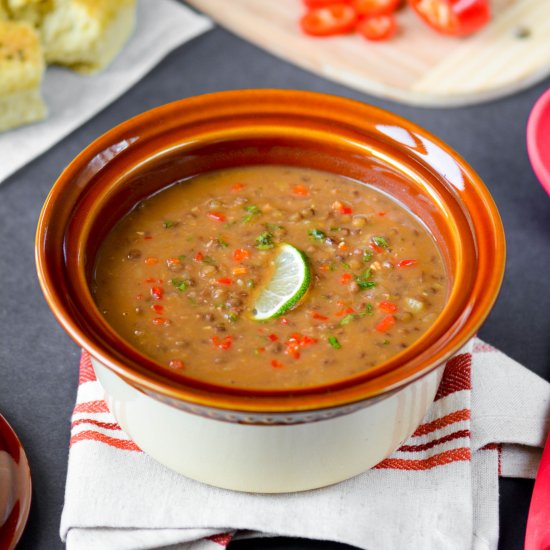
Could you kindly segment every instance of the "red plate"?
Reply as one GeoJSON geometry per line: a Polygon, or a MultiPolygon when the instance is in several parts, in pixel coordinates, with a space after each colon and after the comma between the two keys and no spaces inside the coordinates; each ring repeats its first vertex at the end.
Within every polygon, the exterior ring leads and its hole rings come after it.
{"type": "Polygon", "coordinates": [[[31,476],[26,454],[17,436],[4,417],[0,414],[0,550],[10,550],[15,547],[21,536],[27,521],[31,500],[31,476]]]}

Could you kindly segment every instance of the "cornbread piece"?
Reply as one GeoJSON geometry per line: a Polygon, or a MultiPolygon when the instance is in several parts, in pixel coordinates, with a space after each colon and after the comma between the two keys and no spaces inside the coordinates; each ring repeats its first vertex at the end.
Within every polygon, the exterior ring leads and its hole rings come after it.
{"type": "Polygon", "coordinates": [[[135,0],[55,0],[55,9],[46,14],[41,25],[41,37],[47,62],[66,65],[82,73],[91,73],[99,70],[108,65],[125,43],[134,28],[135,18],[135,0]]]}
{"type": "Polygon", "coordinates": [[[46,107],[40,95],[40,86],[45,67],[41,45],[36,32],[28,23],[0,20],[0,132],[11,128],[43,119],[46,115],[46,107]]]}
{"type": "Polygon", "coordinates": [[[19,21],[24,21],[30,24],[36,28],[40,26],[46,14],[53,9],[55,0],[3,0],[9,14],[10,18],[19,21]]]}

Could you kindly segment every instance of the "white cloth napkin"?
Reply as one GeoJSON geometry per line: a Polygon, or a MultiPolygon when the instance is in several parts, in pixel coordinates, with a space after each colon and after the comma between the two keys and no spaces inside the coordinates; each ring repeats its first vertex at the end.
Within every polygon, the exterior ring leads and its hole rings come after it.
{"type": "Polygon", "coordinates": [[[108,105],[136,83],[173,49],[211,28],[212,24],[209,19],[196,14],[186,7],[173,0],[138,0],[137,22],[134,34],[110,66],[100,73],[89,76],[80,75],[68,69],[52,66],[47,69],[43,85],[43,94],[49,110],[48,118],[42,122],[19,128],[0,134],[0,183],[11,174],[48,149],[108,105]]]}
{"type": "Polygon", "coordinates": [[[122,432],[105,405],[102,388],[96,380],[87,353],[82,355],[79,388],[73,417],[65,501],[60,533],[69,550],[110,549],[122,550],[172,547],[188,550],[219,549],[246,530],[257,536],[277,535],[337,541],[372,550],[396,550],[406,548],[429,550],[497,550],[499,528],[498,503],[498,476],[534,477],[550,421],[550,384],[490,346],[476,339],[458,356],[448,362],[434,405],[415,433],[397,452],[373,469],[340,484],[308,492],[273,495],[240,493],[209,487],[172,472],[148,457],[122,432]]]}

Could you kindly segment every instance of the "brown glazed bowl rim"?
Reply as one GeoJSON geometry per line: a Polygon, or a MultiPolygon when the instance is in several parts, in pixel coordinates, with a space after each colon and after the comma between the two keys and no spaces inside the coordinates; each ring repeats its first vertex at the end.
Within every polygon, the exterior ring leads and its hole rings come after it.
{"type": "MultiPolygon", "coordinates": [[[[343,407],[391,392],[427,374],[458,351],[477,331],[491,310],[501,286],[505,263],[505,237],[499,213],[489,192],[479,177],[460,155],[432,134],[403,118],[378,108],[345,98],[312,92],[267,89],[221,92],[184,99],[150,110],[111,129],[88,146],[67,166],[54,185],[43,207],[37,228],[36,258],[39,280],[49,307],[69,335],[95,358],[134,387],[151,396],[176,405],[258,413],[286,413],[343,407]],[[219,138],[224,129],[231,135],[262,132],[261,118],[269,119],[269,130],[283,136],[298,131],[307,138],[333,140],[335,145],[349,128],[359,135],[375,136],[391,146],[437,176],[447,193],[463,212],[466,222],[458,229],[454,228],[454,241],[459,251],[455,280],[448,305],[430,330],[408,350],[368,371],[336,383],[294,391],[283,390],[263,391],[226,388],[179,377],[142,355],[112,332],[109,336],[116,340],[116,351],[88,328],[105,322],[93,304],[80,258],[54,261],[51,251],[63,248],[75,229],[60,215],[73,205],[65,203],[69,193],[88,193],[86,173],[97,173],[123,149],[132,149],[134,142],[142,142],[205,119],[209,124],[204,133],[194,137],[196,141],[219,138]],[[303,121],[322,122],[329,131],[318,138],[318,130],[310,129],[303,121]],[[69,291],[59,282],[69,276],[73,291],[69,291]],[[470,265],[462,258],[475,258],[475,269],[470,265]],[[301,127],[295,129],[289,121],[300,120],[301,127]],[[470,283],[461,288],[463,279],[470,283]],[[75,311],[74,303],[82,304],[75,311]],[[257,129],[251,121],[257,121],[257,129]]],[[[168,141],[161,151],[167,151],[182,144],[168,141]]],[[[438,199],[427,183],[428,199],[435,203],[438,199]]],[[[90,217],[98,214],[91,209],[90,217]]]]}

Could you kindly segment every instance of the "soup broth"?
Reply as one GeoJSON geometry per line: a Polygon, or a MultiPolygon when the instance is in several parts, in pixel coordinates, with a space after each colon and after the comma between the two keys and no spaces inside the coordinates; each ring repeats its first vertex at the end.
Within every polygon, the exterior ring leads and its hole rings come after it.
{"type": "Polygon", "coordinates": [[[193,378],[216,384],[259,389],[297,388],[333,382],[372,368],[407,348],[431,327],[446,303],[448,282],[440,252],[427,228],[397,201],[368,185],[337,175],[309,169],[275,166],[222,169],[178,182],[141,202],[111,230],[98,252],[92,289],[98,307],[112,328],[141,352],[160,363],[193,378]],[[271,286],[277,258],[286,242],[304,253],[304,268],[311,273],[308,290],[290,310],[266,320],[254,319],[260,294],[271,286]]]}

